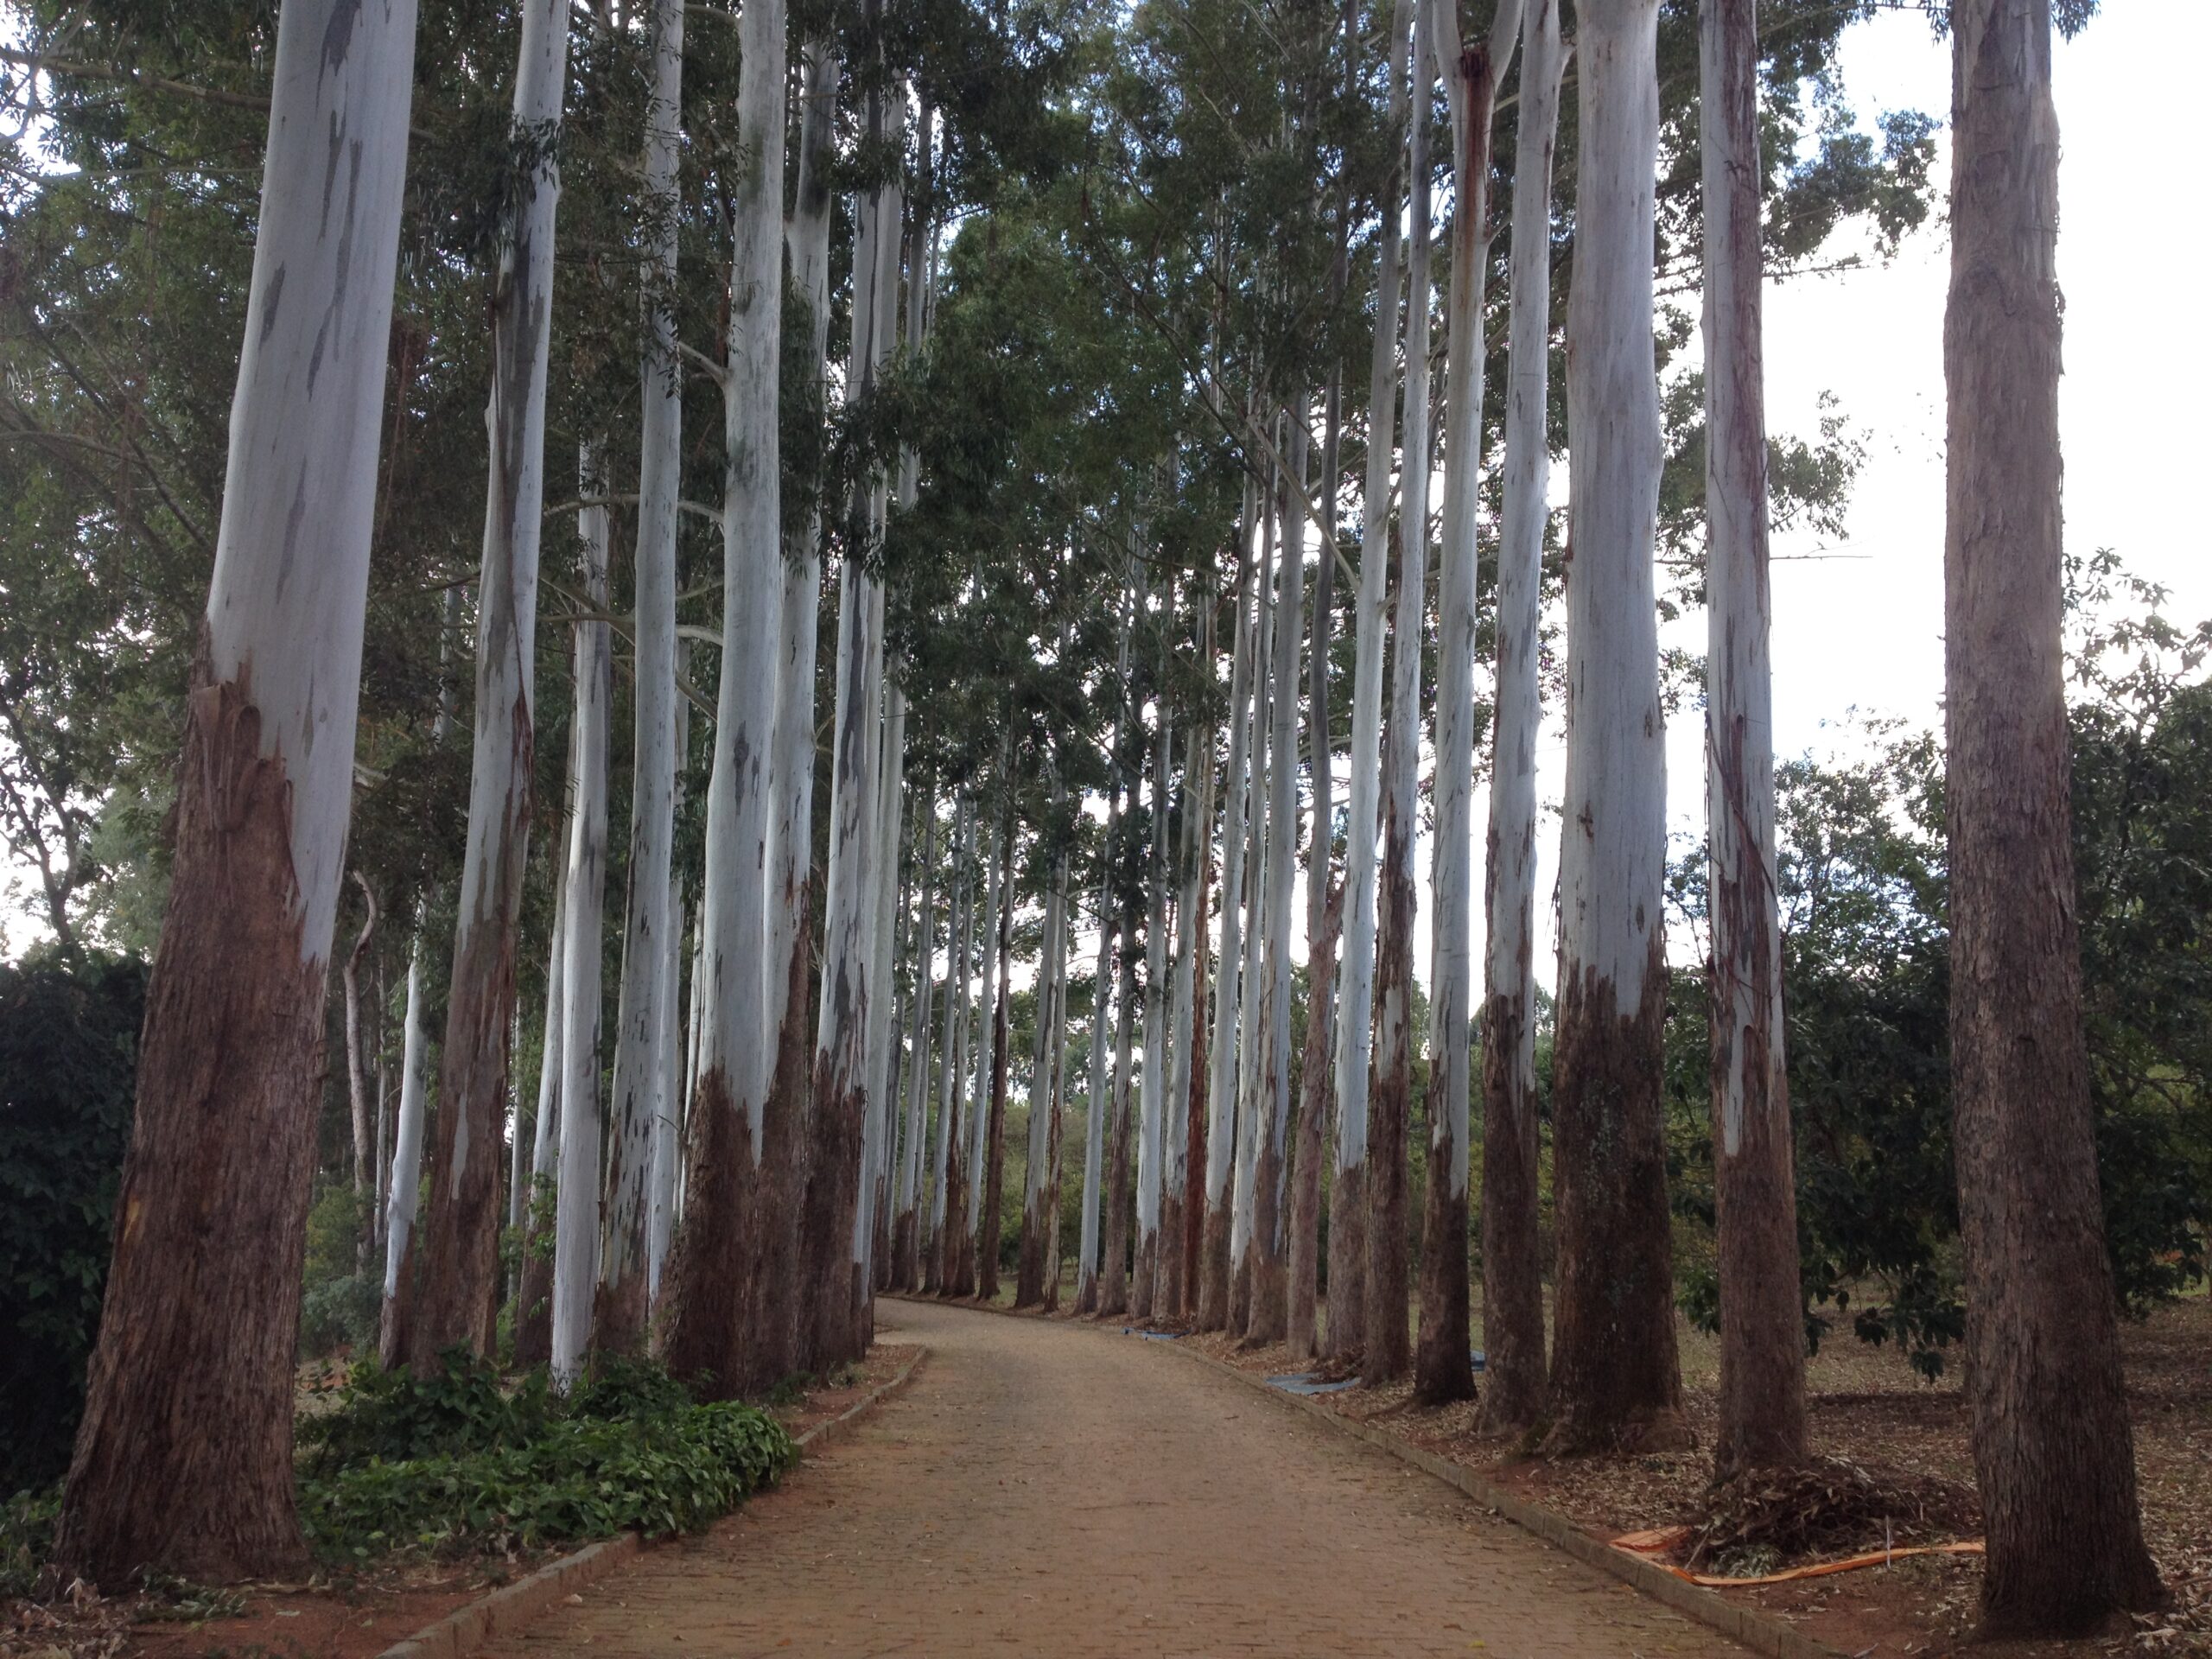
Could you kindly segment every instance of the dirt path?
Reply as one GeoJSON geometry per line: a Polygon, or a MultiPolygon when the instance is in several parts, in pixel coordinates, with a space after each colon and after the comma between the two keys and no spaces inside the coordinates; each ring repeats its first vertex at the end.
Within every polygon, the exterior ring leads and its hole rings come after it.
{"type": "Polygon", "coordinates": [[[1146,1343],[959,1309],[886,1301],[879,1306],[882,1337],[929,1343],[932,1357],[912,1388],[772,1493],[701,1539],[652,1551],[494,1654],[736,1657],[742,1655],[1327,1656],[1491,1656],[1550,1659],[1740,1654],[1745,1650],[1541,1544],[1428,1478],[1146,1343]]]}

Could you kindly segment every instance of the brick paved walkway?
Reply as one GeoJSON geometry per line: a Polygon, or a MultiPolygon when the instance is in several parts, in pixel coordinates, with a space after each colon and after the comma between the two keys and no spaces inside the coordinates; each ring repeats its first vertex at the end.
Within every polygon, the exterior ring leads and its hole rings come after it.
{"type": "Polygon", "coordinates": [[[734,1659],[747,1655],[1113,1656],[1469,1656],[1494,1659],[1585,1659],[1736,1655],[1745,1650],[1492,1517],[1440,1483],[1147,1343],[954,1308],[881,1302],[878,1328],[887,1338],[926,1340],[934,1352],[912,1387],[768,1495],[702,1538],[652,1550],[493,1653],[525,1659],[556,1654],[734,1659]]]}

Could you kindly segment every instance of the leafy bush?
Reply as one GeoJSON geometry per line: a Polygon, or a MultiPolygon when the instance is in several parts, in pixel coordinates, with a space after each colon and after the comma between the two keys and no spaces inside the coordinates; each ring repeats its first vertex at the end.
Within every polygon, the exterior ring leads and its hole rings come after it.
{"type": "Polygon", "coordinates": [[[653,1535],[693,1529],[739,1505],[750,1493],[775,1480],[796,1459],[796,1447],[780,1423],[754,1408],[722,1402],[612,1420],[559,1418],[526,1445],[391,1462],[375,1459],[300,1483],[301,1511],[311,1541],[326,1552],[365,1556],[396,1549],[463,1545],[521,1546],[607,1536],[632,1528],[653,1535]]]}
{"type": "Polygon", "coordinates": [[[143,1014],[146,969],[137,961],[42,957],[0,966],[0,1492],[54,1480],[65,1471],[83,1402],[85,1370],[97,1332],[111,1242],[112,1212],[132,1119],[138,1033],[143,1014]]]}
{"type": "Polygon", "coordinates": [[[40,1492],[21,1492],[0,1504],[0,1599],[34,1595],[40,1573],[50,1553],[60,1506],[59,1486],[40,1492]]]}
{"type": "Polygon", "coordinates": [[[657,1534],[691,1529],[730,1510],[795,1462],[797,1450],[781,1425],[757,1409],[733,1404],[695,1405],[680,1383],[652,1361],[607,1359],[566,1398],[553,1394],[541,1369],[510,1389],[494,1366],[455,1348],[433,1378],[357,1366],[333,1411],[301,1424],[300,1440],[308,1451],[300,1486],[301,1511],[311,1541],[325,1551],[361,1557],[400,1548],[524,1545],[602,1536],[632,1529],[657,1534]]]}
{"type": "Polygon", "coordinates": [[[364,1353],[374,1351],[381,1312],[381,1263],[364,1265],[359,1247],[367,1219],[364,1201],[354,1193],[349,1180],[340,1180],[319,1194],[309,1212],[307,1228],[299,1345],[302,1356],[321,1358],[344,1347],[364,1353]]]}

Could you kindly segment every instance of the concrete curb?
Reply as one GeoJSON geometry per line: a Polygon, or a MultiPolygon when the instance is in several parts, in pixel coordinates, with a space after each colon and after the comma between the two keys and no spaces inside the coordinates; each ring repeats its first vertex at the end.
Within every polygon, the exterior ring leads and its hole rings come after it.
{"type": "MultiPolygon", "coordinates": [[[[381,1653],[378,1659],[461,1659],[493,1639],[515,1631],[571,1594],[603,1578],[642,1550],[641,1536],[632,1531],[600,1541],[549,1563],[524,1578],[479,1598],[381,1653]]],[[[924,1345],[898,1373],[836,1416],[809,1429],[795,1441],[802,1452],[820,1447],[846,1433],[867,1412],[905,1389],[922,1368],[930,1351],[924,1345]]]]}
{"type": "Polygon", "coordinates": [[[1532,1503],[1484,1479],[1472,1470],[1411,1444],[1384,1430],[1334,1412],[1319,1400],[1272,1388],[1261,1377],[1198,1351],[1166,1344],[1182,1358],[1222,1373],[1242,1384],[1410,1464],[1564,1552],[1771,1659],[1848,1659],[1840,1650],[1810,1637],[1772,1615],[1727,1601],[1718,1592],[1688,1583],[1661,1567],[1589,1535],[1565,1516],[1532,1503]]]}

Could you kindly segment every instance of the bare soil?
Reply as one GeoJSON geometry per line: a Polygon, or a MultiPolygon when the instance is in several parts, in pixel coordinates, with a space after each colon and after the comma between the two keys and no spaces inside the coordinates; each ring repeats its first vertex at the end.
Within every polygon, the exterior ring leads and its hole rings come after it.
{"type": "MultiPolygon", "coordinates": [[[[1974,1644],[1974,1652],[1999,1659],[2071,1659],[2123,1653],[2212,1656],[2212,1302],[2201,1292],[2121,1331],[2147,1541],[2174,1597],[2174,1607],[2095,1638],[2069,1643],[1974,1644]]],[[[1712,1518],[1709,1460],[1717,1418],[1719,1344],[1683,1324],[1679,1329],[1686,1409],[1698,1442],[1687,1452],[1625,1458],[1533,1459],[1520,1446],[1478,1433],[1473,1402],[1427,1411],[1412,1406],[1410,1382],[1376,1389],[1355,1388],[1319,1396],[1332,1410],[1389,1431],[1570,1517],[1599,1538],[1712,1518]]],[[[1808,1366],[1809,1421],[1815,1452],[1891,1476],[1900,1489],[1923,1481],[1973,1489],[1967,1410],[1955,1371],[1931,1386],[1894,1349],[1866,1347],[1846,1332],[1832,1335],[1808,1366]]],[[[1728,1591],[1857,1659],[1888,1659],[1966,1652],[1978,1604],[1982,1565],[1974,1557],[1926,1556],[1829,1577],[1728,1591]]],[[[1281,1346],[1247,1351],[1218,1334],[1184,1338],[1192,1345],[1245,1370],[1271,1375],[1300,1370],[1281,1346]]],[[[1826,1534],[1812,1551],[1777,1551],[1781,1566],[1882,1548],[1883,1531],[1870,1521],[1867,1535],[1845,1545],[1826,1534]]],[[[1915,1525],[1914,1542],[1959,1536],[1957,1528],[1915,1525]]]]}

